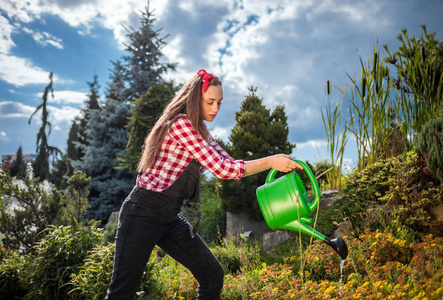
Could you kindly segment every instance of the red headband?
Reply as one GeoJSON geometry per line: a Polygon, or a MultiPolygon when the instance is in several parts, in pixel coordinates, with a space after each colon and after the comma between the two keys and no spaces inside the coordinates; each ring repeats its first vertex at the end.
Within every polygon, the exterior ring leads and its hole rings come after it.
{"type": "Polygon", "coordinates": [[[215,78],[219,80],[220,79],[216,76],[207,72],[206,70],[202,69],[198,71],[197,74],[198,75],[202,76],[203,74],[202,82],[203,84],[202,89],[202,93],[206,92],[206,90],[209,84],[209,81],[213,78],[215,78]]]}

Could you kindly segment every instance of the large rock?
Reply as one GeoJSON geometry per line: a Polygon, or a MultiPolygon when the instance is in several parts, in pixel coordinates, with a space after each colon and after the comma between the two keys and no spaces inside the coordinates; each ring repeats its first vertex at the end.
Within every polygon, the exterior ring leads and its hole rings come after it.
{"type": "Polygon", "coordinates": [[[340,223],[337,228],[329,237],[332,239],[339,237],[343,238],[346,237],[351,237],[352,233],[352,223],[348,220],[345,221],[340,223]]]}
{"type": "Polygon", "coordinates": [[[289,239],[291,239],[291,237],[287,232],[278,230],[274,232],[265,233],[263,236],[263,248],[266,254],[272,250],[279,244],[289,239]]]}
{"type": "Polygon", "coordinates": [[[341,196],[338,196],[338,193],[340,193],[336,190],[328,190],[323,192],[322,191],[319,206],[319,210],[326,210],[332,208],[333,203],[337,200],[341,198],[341,196]]]}
{"type": "Polygon", "coordinates": [[[443,203],[438,204],[440,205],[435,206],[428,211],[431,218],[431,220],[430,221],[422,222],[418,223],[419,226],[423,228],[428,229],[428,231],[438,236],[443,236],[443,203]]]}
{"type": "Polygon", "coordinates": [[[259,238],[266,232],[270,231],[270,229],[264,220],[258,220],[249,214],[245,212],[234,213],[232,212],[227,212],[226,220],[227,230],[227,236],[230,237],[235,237],[233,238],[239,237],[241,233],[251,232],[250,237],[259,238]]]}

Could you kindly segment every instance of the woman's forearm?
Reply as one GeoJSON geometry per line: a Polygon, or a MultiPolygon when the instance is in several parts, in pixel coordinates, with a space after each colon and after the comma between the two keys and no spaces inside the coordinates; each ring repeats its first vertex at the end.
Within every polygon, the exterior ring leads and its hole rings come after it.
{"type": "Polygon", "coordinates": [[[245,161],[246,167],[243,177],[253,175],[272,168],[276,169],[282,172],[287,172],[291,171],[296,168],[303,169],[301,165],[292,160],[291,156],[284,154],[279,154],[270,156],[259,159],[249,161],[245,161]]]}

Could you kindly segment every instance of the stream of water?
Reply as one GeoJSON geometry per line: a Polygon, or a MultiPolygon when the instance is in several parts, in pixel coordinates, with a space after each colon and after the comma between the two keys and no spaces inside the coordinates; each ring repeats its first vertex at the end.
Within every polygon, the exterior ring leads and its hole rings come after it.
{"type": "Polygon", "coordinates": [[[339,283],[341,284],[343,280],[343,271],[345,262],[344,258],[342,261],[341,259],[340,268],[340,278],[339,283]]]}

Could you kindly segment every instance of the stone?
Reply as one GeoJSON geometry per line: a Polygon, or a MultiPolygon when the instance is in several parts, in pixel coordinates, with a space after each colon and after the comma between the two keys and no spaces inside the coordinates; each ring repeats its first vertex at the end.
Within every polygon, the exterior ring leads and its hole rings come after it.
{"type": "Polygon", "coordinates": [[[420,222],[419,221],[418,226],[424,229],[424,230],[437,236],[443,237],[443,203],[441,203],[436,206],[435,206],[428,210],[431,219],[430,221],[420,222]]]}
{"type": "Polygon", "coordinates": [[[254,238],[260,238],[263,233],[270,231],[269,227],[264,220],[258,220],[246,212],[232,213],[234,212],[227,212],[226,220],[227,230],[227,237],[232,237],[236,238],[240,236],[240,234],[250,231],[249,235],[254,238]]]}
{"type": "Polygon", "coordinates": [[[291,237],[287,232],[278,230],[277,231],[265,233],[263,236],[263,248],[266,254],[267,253],[268,253],[274,249],[277,245],[282,243],[290,239],[291,239],[291,237]]]}
{"type": "Polygon", "coordinates": [[[118,220],[117,221],[117,216],[119,212],[117,211],[114,212],[113,211],[108,219],[107,225],[108,224],[116,224],[118,220]]]}
{"type": "Polygon", "coordinates": [[[332,239],[339,237],[344,238],[345,236],[350,237],[351,237],[352,233],[352,223],[349,221],[351,220],[346,220],[346,221],[339,223],[338,227],[329,237],[332,239]]]}

